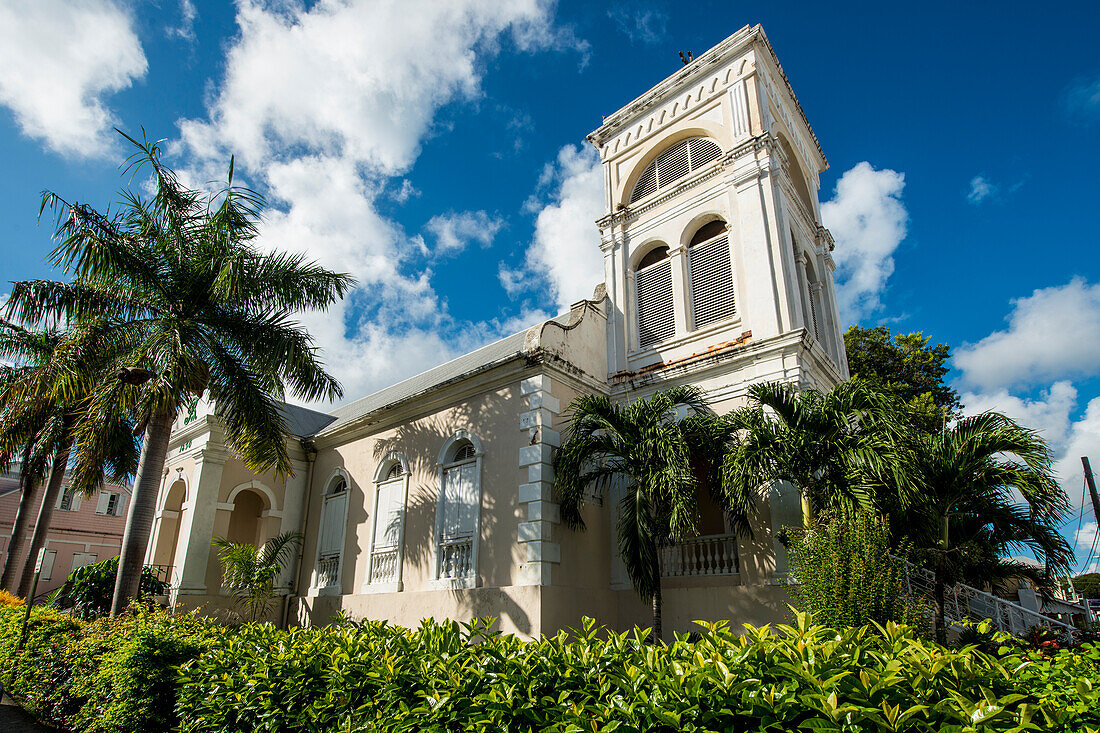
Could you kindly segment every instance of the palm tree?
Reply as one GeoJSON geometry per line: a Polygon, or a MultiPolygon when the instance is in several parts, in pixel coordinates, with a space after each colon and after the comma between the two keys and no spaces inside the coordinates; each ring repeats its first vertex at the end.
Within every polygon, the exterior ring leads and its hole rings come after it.
{"type": "MultiPolygon", "coordinates": [[[[91,419],[86,409],[98,367],[110,353],[109,346],[97,339],[93,329],[73,328],[66,330],[46,327],[36,332],[5,320],[0,336],[0,356],[14,359],[17,364],[7,374],[0,397],[4,409],[0,415],[0,463],[8,464],[14,454],[21,452],[26,462],[23,478],[24,490],[5,568],[5,577],[18,595],[28,596],[32,581],[36,554],[44,546],[53,513],[71,458],[82,466],[78,477],[70,476],[70,491],[90,494],[103,483],[103,464],[93,467],[83,466],[85,455],[81,445],[73,452],[77,428],[91,419]],[[30,546],[21,571],[16,572],[15,557],[25,535],[35,497],[33,487],[41,480],[45,464],[50,464],[49,476],[32,532],[30,546]]],[[[101,458],[112,466],[111,476],[116,479],[132,471],[136,450],[128,421],[123,420],[100,420],[90,428],[109,449],[101,458]]]]}
{"type": "Polygon", "coordinates": [[[892,523],[914,542],[914,558],[931,567],[935,574],[934,593],[936,635],[942,642],[946,636],[944,599],[946,587],[965,580],[978,586],[1013,575],[1049,582],[1051,573],[1068,571],[1074,553],[1056,528],[1069,509],[1069,501],[1052,474],[1052,452],[1039,435],[996,412],[963,418],[935,433],[915,431],[899,432],[886,450],[861,452],[856,456],[870,483],[869,489],[894,498],[892,523]],[[1011,550],[1030,549],[1047,567],[1045,579],[1023,565],[1001,559],[1011,550]]]}
{"type": "Polygon", "coordinates": [[[723,497],[717,490],[717,470],[731,431],[728,423],[712,413],[699,389],[684,386],[656,392],[653,396],[622,407],[603,396],[580,396],[572,402],[566,434],[555,458],[555,484],[559,496],[561,517],[572,528],[585,528],[581,512],[587,491],[594,489],[601,492],[617,486],[624,490],[617,529],[619,550],[633,586],[644,601],[652,603],[654,642],[662,639],[662,593],[659,548],[697,535],[699,516],[697,491],[700,475],[720,506],[724,507],[738,530],[749,534],[748,519],[754,505],[754,490],[723,497]]]}
{"type": "Polygon", "coordinates": [[[274,582],[294,555],[295,546],[302,540],[301,534],[287,532],[268,540],[260,550],[248,543],[236,543],[217,538],[211,542],[219,551],[219,556],[224,566],[223,583],[234,595],[241,606],[247,610],[249,621],[254,622],[263,619],[270,609],[273,596],[274,582]]]}
{"type": "Polygon", "coordinates": [[[866,446],[878,439],[881,417],[888,408],[888,401],[859,380],[838,385],[828,392],[809,389],[799,391],[789,384],[765,383],[752,385],[748,391],[750,404],[729,414],[727,418],[737,429],[734,442],[722,465],[722,484],[727,495],[743,495],[778,481],[785,481],[794,485],[802,494],[804,522],[809,526],[813,517],[825,510],[847,510],[872,507],[873,499],[860,484],[850,481],[850,456],[852,451],[866,446]]]}
{"type": "MultiPolygon", "coordinates": [[[[308,333],[292,316],[298,310],[326,308],[354,284],[349,276],[328,271],[300,255],[264,252],[254,245],[263,201],[257,193],[234,183],[232,160],[225,185],[214,194],[187,189],[161,160],[159,145],[126,137],[137,147],[126,172],[150,171],[154,193],[148,199],[126,191],[120,209],[110,216],[47,191],[42,204],[58,211],[56,237],[61,241],[49,259],[74,279],[71,283],[28,281],[14,285],[8,307],[23,315],[55,314],[76,321],[102,319],[102,338],[124,345],[114,379],[101,383],[88,410],[98,416],[127,409],[136,417],[144,435],[122,547],[111,615],[121,612],[136,595],[173,421],[184,402],[208,391],[223,422],[228,443],[256,472],[273,468],[280,475],[291,473],[286,422],[279,409],[287,391],[303,401],[337,398],[343,393],[335,379],[325,372],[308,333]]],[[[78,430],[78,438],[92,453],[106,449],[92,429],[78,430]]]]}

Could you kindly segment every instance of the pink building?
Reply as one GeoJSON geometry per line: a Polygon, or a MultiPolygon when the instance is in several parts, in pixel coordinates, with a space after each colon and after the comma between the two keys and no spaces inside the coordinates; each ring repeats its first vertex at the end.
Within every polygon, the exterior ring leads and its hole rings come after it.
{"type": "MultiPolygon", "coordinates": [[[[45,547],[46,553],[37,591],[39,595],[49,592],[63,585],[73,569],[117,556],[120,552],[121,540],[125,526],[127,505],[131,494],[130,487],[107,485],[90,499],[77,495],[65,488],[55,507],[45,547]]],[[[14,465],[9,473],[0,475],[0,557],[5,563],[13,525],[20,499],[18,465],[14,465]]],[[[25,554],[29,545],[33,523],[19,552],[25,554]]],[[[41,503],[41,497],[32,508],[31,517],[36,517],[41,503]]]]}

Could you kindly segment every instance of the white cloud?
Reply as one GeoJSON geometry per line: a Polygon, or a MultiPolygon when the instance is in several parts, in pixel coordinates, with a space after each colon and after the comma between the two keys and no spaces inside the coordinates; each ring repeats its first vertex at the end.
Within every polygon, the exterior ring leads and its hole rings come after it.
{"type": "Polygon", "coordinates": [[[976,205],[989,198],[996,195],[998,191],[998,187],[984,176],[979,175],[972,178],[970,182],[970,190],[967,196],[967,200],[971,203],[976,205]]]}
{"type": "Polygon", "coordinates": [[[1069,85],[1065,91],[1064,102],[1071,119],[1086,124],[1093,122],[1100,118],[1100,77],[1091,79],[1079,78],[1069,85]]]}
{"type": "MultiPolygon", "coordinates": [[[[309,5],[279,1],[239,0],[237,7],[238,34],[228,51],[224,80],[213,89],[206,119],[180,121],[181,138],[173,150],[188,160],[190,181],[211,180],[222,170],[230,154],[236,154],[239,167],[272,201],[261,235],[266,247],[305,252],[327,266],[354,275],[360,283],[347,299],[323,314],[308,313],[301,316],[320,347],[331,372],[343,382],[347,399],[353,399],[479,346],[543,315],[529,310],[510,320],[457,325],[431,283],[432,271],[424,266],[425,238],[407,235],[377,209],[382,198],[400,203],[419,193],[407,178],[426,135],[437,134],[435,115],[443,105],[479,99],[484,62],[508,41],[522,52],[561,48],[586,53],[587,44],[552,22],[549,0],[430,0],[322,1],[309,5]]],[[[436,239],[452,249],[462,236],[485,242],[484,235],[459,226],[448,228],[440,219],[436,239]]]]}
{"type": "Polygon", "coordinates": [[[668,14],[653,7],[617,6],[608,12],[608,17],[612,19],[619,31],[625,34],[632,42],[650,45],[657,43],[664,39],[667,32],[668,14]]]}
{"type": "Polygon", "coordinates": [[[484,247],[490,246],[497,234],[504,225],[504,219],[491,216],[484,211],[452,212],[435,216],[427,222],[423,229],[434,237],[436,254],[457,254],[466,248],[473,241],[484,247]]]}
{"type": "Polygon", "coordinates": [[[966,413],[971,415],[989,411],[996,411],[1004,414],[1026,427],[1039,431],[1056,452],[1062,450],[1070,433],[1070,416],[1077,404],[1078,391],[1069,381],[1060,381],[1043,391],[1038,398],[1032,399],[1018,397],[1004,390],[987,393],[966,392],[960,395],[966,413]]]}
{"type": "Polygon", "coordinates": [[[880,298],[894,269],[893,254],[907,234],[908,213],[901,198],[905,183],[903,174],[890,169],[876,170],[866,160],[845,172],[838,181],[833,197],[821,205],[822,219],[837,241],[833,255],[837,264],[837,292],[842,321],[852,323],[871,314],[880,307],[880,298]]]}
{"type": "Polygon", "coordinates": [[[599,233],[594,221],[604,214],[604,179],[597,152],[593,148],[568,145],[560,150],[555,161],[544,168],[539,185],[540,189],[551,189],[546,197],[535,196],[525,205],[528,210],[537,212],[534,239],[527,251],[523,271],[518,271],[501,265],[500,279],[507,292],[513,295],[522,289],[545,288],[556,301],[558,309],[563,312],[573,303],[592,296],[594,287],[605,280],[599,233]]]}
{"type": "Polygon", "coordinates": [[[91,0],[81,3],[52,0],[20,3],[4,0],[0,4],[0,103],[11,109],[24,136],[40,140],[50,149],[65,156],[100,156],[109,151],[113,142],[108,134],[117,121],[104,102],[106,95],[127,88],[147,71],[147,62],[128,10],[111,0],[91,0]]]}
{"type": "Polygon", "coordinates": [[[961,372],[965,382],[988,391],[1013,385],[1041,383],[1082,375],[1090,375],[1100,370],[1100,284],[1091,285],[1082,278],[1076,276],[1065,285],[1036,290],[1029,296],[1013,300],[1007,329],[995,332],[975,344],[967,344],[955,351],[953,363],[961,372]]]}
{"type": "Polygon", "coordinates": [[[179,11],[180,17],[178,25],[166,27],[165,32],[169,38],[179,38],[190,43],[194,43],[195,39],[194,27],[198,14],[195,6],[193,0],[179,0],[179,11]]]}

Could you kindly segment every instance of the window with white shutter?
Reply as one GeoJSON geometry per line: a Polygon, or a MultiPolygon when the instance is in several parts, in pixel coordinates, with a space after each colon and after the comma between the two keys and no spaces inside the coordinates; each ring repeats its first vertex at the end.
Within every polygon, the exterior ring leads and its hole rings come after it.
{"type": "Polygon", "coordinates": [[[639,347],[643,348],[666,340],[675,334],[675,321],[671,263],[668,257],[668,247],[661,246],[656,248],[643,257],[635,274],[635,282],[639,347]]]}
{"type": "Polygon", "coordinates": [[[340,579],[344,541],[348,495],[348,485],[344,476],[336,476],[330,483],[322,502],[317,558],[317,566],[314,585],[315,589],[331,589],[340,590],[340,579]]]}
{"type": "Polygon", "coordinates": [[[736,308],[729,237],[723,222],[711,222],[697,233],[688,250],[688,262],[694,330],[732,318],[736,313],[736,308]]]}
{"type": "Polygon", "coordinates": [[[630,204],[663,188],[720,157],[722,152],[720,146],[712,140],[704,137],[696,137],[677,142],[658,155],[656,159],[647,166],[637,180],[630,196],[630,204]]]}
{"type": "Polygon", "coordinates": [[[402,462],[397,459],[391,459],[392,465],[382,467],[378,475],[385,478],[376,483],[370,558],[367,585],[395,586],[401,582],[402,545],[407,491],[407,473],[402,462]]]}
{"type": "Polygon", "coordinates": [[[41,571],[39,578],[42,581],[48,581],[52,579],[52,574],[57,552],[50,550],[43,551],[41,571]]]}
{"type": "Polygon", "coordinates": [[[441,469],[441,488],[437,508],[437,577],[442,580],[472,580],[476,578],[476,560],[477,532],[480,498],[480,468],[476,450],[469,441],[460,441],[449,451],[449,460],[441,469]]]}

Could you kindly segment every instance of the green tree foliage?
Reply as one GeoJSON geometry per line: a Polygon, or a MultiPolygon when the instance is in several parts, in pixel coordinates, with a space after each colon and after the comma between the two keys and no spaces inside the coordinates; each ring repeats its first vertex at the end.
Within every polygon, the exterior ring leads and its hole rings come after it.
{"type": "Polygon", "coordinates": [[[1074,588],[1081,597],[1092,599],[1100,599],[1100,573],[1086,573],[1074,577],[1073,582],[1074,588]]]}
{"type": "Polygon", "coordinates": [[[846,352],[851,376],[865,380],[876,389],[897,396],[924,416],[924,423],[933,427],[943,423],[944,418],[957,412],[961,406],[958,393],[944,383],[944,379],[949,369],[950,347],[945,344],[931,344],[931,338],[920,332],[892,335],[888,327],[863,328],[853,325],[844,334],[846,352]]]}
{"type": "MultiPolygon", "coordinates": [[[[72,612],[81,618],[94,619],[109,612],[118,568],[118,558],[114,557],[104,561],[84,566],[73,571],[57,595],[57,601],[64,605],[71,604],[72,612]]],[[[147,569],[143,569],[139,594],[139,599],[166,594],[167,585],[147,569]]]]}
{"type": "Polygon", "coordinates": [[[836,516],[826,523],[792,533],[789,549],[793,562],[792,574],[795,584],[792,589],[801,610],[813,613],[817,621],[835,627],[858,626],[895,622],[921,626],[925,610],[913,601],[906,590],[906,552],[897,553],[891,545],[888,521],[869,511],[836,516]]]}
{"type": "MultiPolygon", "coordinates": [[[[63,317],[73,324],[96,323],[100,337],[122,349],[109,378],[100,384],[87,410],[102,416],[120,411],[135,415],[144,433],[111,613],[118,613],[136,595],[172,426],[181,405],[208,392],[223,423],[228,444],[255,470],[291,471],[286,420],[279,408],[287,392],[305,401],[336,398],[342,393],[335,379],[325,372],[308,333],[293,317],[298,310],[323,309],[342,296],[354,282],[347,275],[331,272],[299,255],[267,252],[254,244],[264,200],[258,194],[234,182],[232,161],[224,187],[212,194],[187,188],[162,161],[158,145],[129,139],[136,147],[126,173],[151,173],[151,198],[125,191],[121,205],[111,214],[46,193],[42,205],[57,210],[56,247],[49,261],[73,279],[69,282],[27,281],[14,285],[7,309],[22,318],[63,317]]],[[[104,448],[101,434],[93,429],[77,430],[77,442],[92,455],[104,448]]]]}
{"type": "Polygon", "coordinates": [[[219,557],[223,565],[223,584],[231,592],[241,608],[247,615],[247,620],[253,622],[265,619],[274,600],[274,583],[293,556],[295,548],[302,539],[301,535],[288,532],[279,535],[269,540],[259,549],[249,543],[236,543],[216,538],[212,542],[219,552],[219,557]]]}
{"type": "Polygon", "coordinates": [[[609,492],[614,485],[623,489],[617,530],[619,550],[632,584],[643,600],[653,604],[653,638],[662,639],[660,547],[698,535],[700,476],[705,477],[705,486],[741,532],[748,532],[748,519],[754,507],[755,485],[742,492],[719,493],[717,471],[723,453],[732,435],[732,425],[712,413],[699,389],[692,387],[676,387],[624,406],[602,396],[580,396],[571,404],[564,438],[555,458],[556,489],[559,493],[562,519],[572,528],[585,527],[581,512],[587,491],[609,492]]]}
{"type": "Polygon", "coordinates": [[[749,389],[749,404],[727,416],[735,436],[722,464],[722,484],[724,492],[733,496],[747,495],[777,481],[789,481],[801,492],[808,509],[806,519],[825,510],[849,510],[856,507],[869,508],[873,502],[860,483],[851,481],[850,457],[857,451],[874,444],[880,434],[879,428],[885,400],[863,381],[839,384],[827,393],[812,389],[798,390],[789,385],[778,383],[754,384],[749,389]]]}
{"type": "Polygon", "coordinates": [[[1100,728],[1100,650],[1093,646],[1038,654],[1001,639],[989,654],[972,647],[952,650],[924,640],[906,626],[832,628],[812,623],[807,614],[797,614],[795,625],[733,630],[724,623],[701,626],[697,635],[680,634],[671,644],[653,647],[640,632],[612,633],[586,619],[578,630],[527,642],[491,631],[487,619],[468,624],[427,621],[410,630],[371,620],[284,631],[258,623],[218,629],[196,618],[149,613],[87,624],[46,610],[35,610],[28,645],[18,657],[13,655],[22,609],[0,609],[0,666],[13,673],[8,691],[35,713],[62,728],[83,733],[314,731],[318,733],[444,731],[796,731],[1014,733],[1037,730],[1055,733],[1083,733],[1100,728]]]}
{"type": "Polygon", "coordinates": [[[935,627],[940,639],[944,639],[944,593],[947,586],[961,581],[980,586],[1012,576],[1030,578],[1049,586],[1054,574],[1065,574],[1073,557],[1072,550],[1057,529],[1069,509],[1068,499],[1052,474],[1052,452],[1039,435],[997,412],[963,418],[934,432],[894,430],[891,441],[879,450],[864,450],[855,456],[867,488],[892,515],[891,524],[914,545],[914,559],[935,572],[935,627]],[[1027,548],[1046,565],[1046,573],[1038,573],[1024,564],[1003,560],[1012,552],[1027,548]]]}

